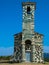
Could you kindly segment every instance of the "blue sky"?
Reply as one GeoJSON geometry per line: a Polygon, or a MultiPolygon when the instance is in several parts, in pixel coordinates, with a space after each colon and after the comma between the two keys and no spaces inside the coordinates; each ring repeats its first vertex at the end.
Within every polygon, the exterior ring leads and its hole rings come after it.
{"type": "MultiPolygon", "coordinates": [[[[0,55],[9,55],[13,54],[14,42],[14,36],[13,35],[17,33],[22,31],[22,2],[26,2],[28,0],[0,0],[0,55]]],[[[44,36],[44,42],[43,40],[44,44],[43,42],[44,48],[44,52],[49,52],[49,0],[31,0],[29,1],[36,2],[36,6],[35,15],[35,31],[43,34],[44,36]]]]}

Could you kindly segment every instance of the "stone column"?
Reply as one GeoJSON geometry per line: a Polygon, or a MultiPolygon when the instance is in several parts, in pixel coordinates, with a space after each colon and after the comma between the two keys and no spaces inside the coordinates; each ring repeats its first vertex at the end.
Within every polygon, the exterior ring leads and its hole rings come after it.
{"type": "Polygon", "coordinates": [[[32,53],[32,60],[30,61],[35,62],[35,46],[36,45],[32,44],[31,55],[32,53]]]}
{"type": "Polygon", "coordinates": [[[26,58],[25,60],[25,44],[22,44],[22,62],[25,62],[26,58]]]}
{"type": "Polygon", "coordinates": [[[42,61],[40,62],[44,62],[44,55],[43,48],[43,44],[42,46],[42,52],[41,50],[42,56],[42,61]]]}

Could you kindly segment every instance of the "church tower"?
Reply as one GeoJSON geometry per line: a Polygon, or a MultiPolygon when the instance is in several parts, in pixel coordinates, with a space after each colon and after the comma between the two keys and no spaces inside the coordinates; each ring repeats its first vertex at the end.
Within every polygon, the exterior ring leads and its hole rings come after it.
{"type": "Polygon", "coordinates": [[[34,53],[33,55],[34,51],[34,47],[33,49],[35,43],[34,42],[34,18],[35,6],[36,3],[34,2],[24,2],[22,3],[23,11],[23,16],[22,29],[22,60],[24,61],[28,61],[25,59],[27,59],[26,56],[27,55],[31,55],[29,56],[30,58],[28,60],[29,61],[34,61],[34,53]]]}
{"type": "Polygon", "coordinates": [[[33,35],[34,37],[34,17],[35,7],[35,3],[31,2],[23,2],[22,6],[23,4],[22,8],[23,6],[23,19],[22,28],[23,32],[22,30],[23,35],[22,36],[22,40],[25,40],[27,38],[31,39],[32,37],[33,35]]]}

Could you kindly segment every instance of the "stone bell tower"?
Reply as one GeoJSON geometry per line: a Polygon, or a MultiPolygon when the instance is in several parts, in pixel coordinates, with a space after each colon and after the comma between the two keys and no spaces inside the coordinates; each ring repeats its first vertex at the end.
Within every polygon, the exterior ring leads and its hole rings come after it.
{"type": "Polygon", "coordinates": [[[22,30],[23,28],[22,33],[22,60],[25,61],[26,61],[26,54],[27,52],[30,53],[30,61],[34,61],[34,55],[33,57],[34,53],[33,55],[34,50],[33,46],[34,48],[34,18],[35,6],[35,2],[24,2],[22,3],[23,11],[23,17],[22,30]],[[26,48],[27,48],[27,49],[26,50],[26,48]],[[30,48],[30,49],[29,50],[29,48],[30,48]]]}
{"type": "Polygon", "coordinates": [[[32,37],[34,33],[34,17],[35,7],[35,3],[31,2],[26,2],[24,3],[23,4],[23,20],[22,27],[23,31],[22,40],[25,40],[27,38],[32,38],[32,37]]]}

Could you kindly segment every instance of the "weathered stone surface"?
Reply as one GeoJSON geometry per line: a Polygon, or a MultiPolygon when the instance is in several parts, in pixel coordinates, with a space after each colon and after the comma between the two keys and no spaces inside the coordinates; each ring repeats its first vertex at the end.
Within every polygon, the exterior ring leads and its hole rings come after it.
{"type": "Polygon", "coordinates": [[[26,62],[26,52],[29,52],[31,56],[29,58],[31,59],[30,62],[43,62],[44,61],[43,58],[43,35],[36,32],[34,32],[34,25],[35,27],[34,22],[34,17],[35,7],[35,3],[30,2],[27,2],[23,3],[23,19],[22,28],[22,32],[19,33],[14,35],[14,56],[13,56],[15,60],[16,58],[16,61],[22,62],[20,61],[25,62],[26,62]]]}
{"type": "MultiPolygon", "coordinates": [[[[35,40],[39,37],[37,36],[40,36],[40,40],[41,40],[41,37],[43,40],[43,35],[42,35],[38,33],[39,34],[35,33],[34,38],[34,44],[32,40],[31,49],[30,48],[31,52],[31,62],[42,62],[43,60],[43,46],[42,41],[40,41],[36,40],[38,41],[35,40]],[[35,36],[36,36],[36,37],[35,38],[35,36]]],[[[27,47],[23,41],[22,40],[22,33],[17,33],[19,34],[15,34],[14,37],[14,56],[17,62],[19,59],[20,63],[21,61],[25,62],[26,58],[25,60],[25,50],[26,52],[25,47],[27,47]]]]}

